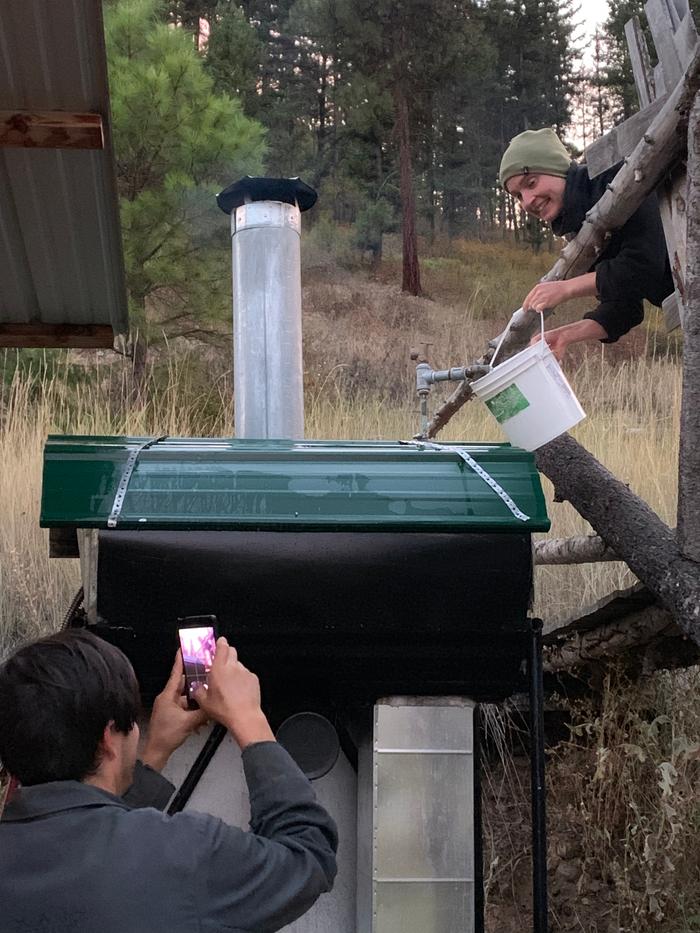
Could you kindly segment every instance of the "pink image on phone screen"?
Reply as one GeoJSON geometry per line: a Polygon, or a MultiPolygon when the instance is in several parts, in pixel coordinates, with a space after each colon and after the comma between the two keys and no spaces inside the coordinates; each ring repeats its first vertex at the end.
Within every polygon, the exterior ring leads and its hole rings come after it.
{"type": "Polygon", "coordinates": [[[179,634],[188,698],[191,698],[193,691],[200,685],[207,686],[207,675],[211,668],[216,649],[215,633],[212,626],[184,628],[179,630],[179,634]]]}

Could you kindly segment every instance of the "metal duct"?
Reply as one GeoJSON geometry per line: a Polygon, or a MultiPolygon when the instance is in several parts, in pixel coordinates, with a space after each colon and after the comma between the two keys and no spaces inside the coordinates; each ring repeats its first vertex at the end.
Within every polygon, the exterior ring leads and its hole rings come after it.
{"type": "Polygon", "coordinates": [[[236,183],[218,196],[219,206],[231,216],[233,282],[234,396],[236,436],[242,438],[302,438],[304,434],[300,254],[301,211],[315,203],[316,194],[297,179],[264,179],[248,178],[236,183]]]}

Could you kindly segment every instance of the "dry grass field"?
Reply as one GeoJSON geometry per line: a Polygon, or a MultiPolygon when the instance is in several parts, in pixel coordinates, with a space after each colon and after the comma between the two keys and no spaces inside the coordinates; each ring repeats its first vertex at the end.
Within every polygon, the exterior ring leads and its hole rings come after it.
{"type": "MultiPolygon", "coordinates": [[[[696,841],[700,820],[697,792],[700,719],[696,672],[652,676],[642,685],[628,685],[611,674],[599,702],[573,710],[574,732],[549,756],[551,865],[554,930],[680,933],[700,930],[700,858],[696,841]]],[[[306,436],[321,438],[408,438],[419,428],[410,347],[425,347],[434,366],[456,365],[475,359],[553,258],[499,245],[457,243],[428,255],[422,266],[426,298],[406,298],[395,285],[399,261],[389,250],[379,270],[338,271],[329,248],[310,237],[304,275],[306,436]]],[[[78,585],[77,561],[48,560],[47,534],[38,528],[42,444],[47,433],[116,434],[200,436],[232,434],[229,356],[208,351],[176,342],[153,353],[153,369],[143,401],[126,406],[121,386],[129,381],[128,363],[104,353],[24,358],[19,368],[11,351],[0,357],[0,653],[27,636],[57,628],[78,585]]],[[[645,326],[616,345],[579,350],[565,368],[588,416],[572,434],[670,523],[675,521],[680,375],[676,342],[666,339],[654,311],[645,326]]],[[[505,753],[487,774],[486,873],[491,931],[502,933],[525,926],[529,895],[527,782],[521,761],[505,753]]],[[[623,563],[536,569],[536,612],[548,624],[634,580],[623,563]]],[[[480,402],[471,402],[458,414],[441,437],[467,441],[502,440],[498,427],[480,402]]],[[[553,504],[549,484],[544,480],[554,536],[568,536],[590,530],[568,504],[553,504]]],[[[503,727],[502,713],[493,710],[491,729],[496,746],[503,727]]],[[[581,310],[576,307],[556,316],[562,322],[581,310]]],[[[430,404],[438,405],[443,392],[436,389],[430,404]]]]}

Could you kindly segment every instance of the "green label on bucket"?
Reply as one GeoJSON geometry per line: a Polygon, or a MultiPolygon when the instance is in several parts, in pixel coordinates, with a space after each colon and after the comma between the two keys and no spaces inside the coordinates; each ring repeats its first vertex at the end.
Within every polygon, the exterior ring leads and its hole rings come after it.
{"type": "Polygon", "coordinates": [[[498,393],[485,403],[498,422],[503,423],[525,409],[529,407],[530,403],[515,383],[498,393]]]}

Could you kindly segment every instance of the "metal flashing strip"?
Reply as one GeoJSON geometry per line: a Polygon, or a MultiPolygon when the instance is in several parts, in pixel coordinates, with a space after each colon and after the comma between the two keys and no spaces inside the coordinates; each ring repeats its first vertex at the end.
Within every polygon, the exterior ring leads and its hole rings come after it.
{"type": "Polygon", "coordinates": [[[498,482],[474,460],[463,446],[444,445],[430,442],[416,441],[399,441],[403,445],[416,446],[421,449],[452,452],[457,454],[499,497],[517,519],[524,522],[529,521],[530,516],[523,512],[498,482]]]}
{"type": "Polygon", "coordinates": [[[132,475],[139,455],[143,451],[166,439],[169,435],[163,435],[152,439],[142,444],[130,453],[127,459],[117,490],[112,508],[109,516],[107,520],[107,527],[111,529],[116,528],[117,524],[123,505],[130,480],[132,475]]]}

